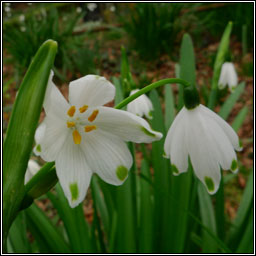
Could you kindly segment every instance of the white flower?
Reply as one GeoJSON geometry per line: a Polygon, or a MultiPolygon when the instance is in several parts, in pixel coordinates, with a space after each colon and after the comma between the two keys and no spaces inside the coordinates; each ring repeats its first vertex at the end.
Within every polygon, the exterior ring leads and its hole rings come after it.
{"type": "Polygon", "coordinates": [[[218,189],[221,177],[220,167],[225,170],[231,169],[234,173],[238,171],[237,157],[234,149],[238,151],[242,149],[239,144],[239,140],[237,135],[230,125],[215,113],[201,104],[193,109],[189,110],[184,107],[179,113],[175,119],[169,130],[165,141],[164,148],[166,156],[170,158],[175,176],[183,172],[186,172],[188,167],[188,156],[190,158],[195,174],[203,183],[206,186],[209,193],[214,194],[218,189]]]}
{"type": "Polygon", "coordinates": [[[24,183],[24,184],[28,184],[26,183],[39,171],[41,167],[39,166],[37,162],[31,159],[32,160],[29,160],[27,169],[25,174],[24,183]]]}
{"type": "Polygon", "coordinates": [[[141,118],[125,111],[103,106],[105,104],[113,100],[115,93],[115,87],[103,77],[92,75],[91,74],[71,82],[69,86],[69,104],[65,99],[52,81],[53,74],[50,75],[48,86],[44,102],[44,108],[47,116],[37,130],[35,137],[37,144],[34,151],[42,157],[46,161],[55,161],[57,176],[71,207],[75,207],[84,199],[93,173],[97,173],[105,182],[115,185],[121,185],[126,179],[133,160],[125,141],[140,142],[150,143],[161,138],[162,134],[152,130],[147,122],[141,118]]]}
{"type": "Polygon", "coordinates": [[[238,83],[238,79],[236,71],[233,63],[229,62],[225,62],[222,66],[219,80],[218,85],[219,83],[219,88],[222,89],[226,87],[227,84],[232,92],[233,91],[235,87],[236,87],[238,83]]]}
{"type": "MultiPolygon", "coordinates": [[[[131,102],[127,105],[127,111],[142,117],[144,114],[147,118],[152,119],[152,112],[153,108],[152,103],[148,97],[144,94],[142,95],[131,102]]],[[[136,89],[130,92],[130,95],[132,95],[138,91],[140,90],[136,89]]]]}

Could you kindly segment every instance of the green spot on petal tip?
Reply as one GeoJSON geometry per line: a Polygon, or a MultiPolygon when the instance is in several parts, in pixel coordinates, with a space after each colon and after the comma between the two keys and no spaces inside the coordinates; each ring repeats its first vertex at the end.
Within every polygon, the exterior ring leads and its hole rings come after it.
{"type": "Polygon", "coordinates": [[[73,201],[77,200],[79,195],[79,191],[78,188],[77,183],[72,183],[71,185],[70,183],[69,189],[70,187],[71,197],[72,201],[73,201]]]}
{"type": "Polygon", "coordinates": [[[124,181],[128,174],[128,169],[124,166],[118,166],[116,170],[116,174],[119,180],[124,181]]]}
{"type": "Polygon", "coordinates": [[[205,183],[207,187],[209,192],[213,192],[214,190],[214,183],[212,179],[212,178],[206,176],[204,179],[205,181],[205,183]]]}
{"type": "Polygon", "coordinates": [[[174,164],[171,165],[172,169],[172,172],[175,174],[179,174],[179,172],[177,168],[174,164]]]}
{"type": "Polygon", "coordinates": [[[237,162],[234,158],[231,164],[231,169],[232,171],[236,171],[238,167],[238,166],[237,162]]]}
{"type": "Polygon", "coordinates": [[[36,147],[36,151],[41,152],[41,145],[39,143],[36,147]]]}
{"type": "Polygon", "coordinates": [[[156,137],[157,136],[153,133],[152,133],[144,127],[142,125],[141,129],[145,134],[152,137],[156,137]]]}

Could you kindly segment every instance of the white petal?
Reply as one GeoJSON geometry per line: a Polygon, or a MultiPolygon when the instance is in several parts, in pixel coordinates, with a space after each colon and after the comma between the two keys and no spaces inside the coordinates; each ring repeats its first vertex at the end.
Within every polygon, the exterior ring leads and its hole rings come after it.
{"type": "Polygon", "coordinates": [[[172,140],[170,144],[170,158],[172,166],[172,170],[174,175],[178,175],[179,174],[187,171],[188,165],[188,157],[187,136],[187,126],[190,126],[187,122],[187,118],[183,118],[185,119],[181,119],[173,135],[172,140]]]}
{"type": "Polygon", "coordinates": [[[44,121],[38,126],[38,127],[35,133],[35,138],[36,144],[33,150],[34,154],[38,156],[41,154],[41,142],[43,141],[45,133],[46,125],[44,121]]]}
{"type": "Polygon", "coordinates": [[[175,118],[172,124],[169,129],[165,140],[164,147],[164,151],[166,155],[166,156],[170,157],[171,145],[172,140],[173,142],[173,137],[175,136],[177,128],[178,129],[179,129],[179,125],[181,121],[181,120],[185,120],[187,118],[186,114],[186,110],[187,111],[185,107],[183,107],[175,118]]]}
{"type": "MultiPolygon", "coordinates": [[[[212,157],[216,159],[216,160],[224,170],[228,170],[231,169],[232,163],[233,161],[237,162],[237,158],[233,147],[229,139],[217,122],[206,114],[202,112],[205,124],[208,128],[208,143],[209,141],[208,147],[211,148],[212,152],[212,157]]],[[[238,171],[237,167],[236,169],[231,171],[238,171]]]]}
{"type": "Polygon", "coordinates": [[[45,121],[44,119],[45,129],[45,133],[43,139],[40,144],[41,146],[41,152],[40,156],[46,161],[55,161],[64,144],[69,134],[72,134],[71,130],[68,128],[64,120],[58,119],[50,115],[51,116],[46,116],[45,121]]]}
{"type": "Polygon", "coordinates": [[[194,171],[196,175],[202,182],[206,187],[210,194],[214,194],[218,189],[221,177],[220,172],[220,167],[215,156],[213,149],[208,131],[205,122],[201,117],[200,112],[197,107],[195,113],[191,112],[188,120],[191,126],[187,128],[187,132],[191,134],[188,137],[188,148],[191,161],[194,171]]]}
{"type": "Polygon", "coordinates": [[[59,179],[60,183],[67,198],[71,207],[75,207],[83,201],[87,192],[90,182],[92,173],[86,162],[84,154],[81,149],[80,145],[74,144],[73,139],[71,134],[67,139],[61,151],[56,160],[56,172],[59,179]]]}
{"type": "Polygon", "coordinates": [[[95,172],[106,182],[113,185],[121,185],[125,181],[128,176],[128,172],[132,165],[133,160],[130,152],[127,147],[126,143],[121,140],[117,137],[109,133],[97,129],[87,133],[82,133],[82,140],[85,142],[81,145],[88,164],[93,172],[95,172]]]}
{"type": "Polygon", "coordinates": [[[52,81],[53,73],[54,72],[52,72],[49,78],[45,97],[43,106],[44,106],[45,111],[47,116],[51,115],[55,117],[56,118],[63,119],[67,118],[66,117],[67,112],[70,107],[70,106],[64,97],[59,90],[52,81]]]}
{"type": "Polygon", "coordinates": [[[88,75],[86,76],[71,82],[69,86],[69,102],[73,105],[80,107],[84,105],[87,105],[91,107],[96,106],[100,106],[105,104],[113,100],[115,95],[115,87],[107,80],[103,77],[98,76],[94,75],[88,75]]]}
{"type": "Polygon", "coordinates": [[[97,117],[94,122],[100,129],[113,134],[126,141],[130,141],[140,143],[149,143],[153,141],[158,140],[162,138],[162,134],[151,129],[147,121],[133,114],[123,110],[118,110],[113,108],[105,107],[99,107],[99,113],[97,117]]]}
{"type": "MultiPolygon", "coordinates": [[[[127,105],[127,111],[131,113],[135,114],[141,117],[144,115],[148,118],[150,119],[153,117],[150,115],[153,108],[153,107],[152,103],[148,97],[144,94],[142,95],[131,102],[127,105]]],[[[137,89],[132,91],[131,91],[130,95],[132,95],[138,91],[140,91],[137,89]]]]}
{"type": "Polygon", "coordinates": [[[235,149],[237,151],[241,151],[242,149],[239,144],[239,139],[236,133],[230,125],[223,119],[218,115],[206,107],[202,105],[199,105],[200,109],[210,117],[215,120],[222,129],[226,135],[229,139],[231,143],[235,149]]]}

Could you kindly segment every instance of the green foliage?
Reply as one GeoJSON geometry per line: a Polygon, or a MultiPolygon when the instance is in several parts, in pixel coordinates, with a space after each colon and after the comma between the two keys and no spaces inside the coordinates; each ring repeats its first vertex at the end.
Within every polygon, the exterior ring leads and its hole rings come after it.
{"type": "MultiPolygon", "coordinates": [[[[243,34],[242,31],[245,24],[247,27],[248,31],[253,31],[253,20],[254,15],[253,11],[254,7],[253,8],[253,3],[244,2],[236,3],[226,3],[221,6],[214,6],[214,4],[208,3],[200,4],[207,9],[204,11],[198,11],[194,13],[201,24],[201,30],[208,31],[213,35],[220,38],[222,32],[225,28],[225,24],[232,20],[234,24],[233,32],[242,43],[242,39],[243,34]]],[[[247,38],[249,47],[253,47],[253,33],[248,33],[247,38]]]]}
{"type": "MultiPolygon", "coordinates": [[[[4,46],[10,54],[12,63],[14,63],[19,78],[23,75],[24,71],[31,61],[40,45],[46,40],[50,38],[58,42],[59,46],[55,64],[56,67],[62,69],[61,73],[65,74],[67,70],[73,71],[75,66],[82,74],[86,74],[94,70],[92,51],[89,50],[87,46],[85,47],[82,41],[83,37],[75,36],[73,35],[74,29],[82,15],[75,12],[70,14],[60,15],[58,9],[54,8],[50,8],[48,11],[44,10],[44,12],[28,16],[22,23],[14,24],[4,24],[4,31],[3,38],[4,46]]],[[[63,75],[56,71],[56,75],[61,79],[63,79],[63,75]]]]}
{"type": "Polygon", "coordinates": [[[57,43],[52,40],[48,40],[40,47],[32,61],[20,87],[20,89],[15,101],[4,144],[3,149],[3,194],[4,236],[4,243],[6,243],[7,234],[10,227],[20,208],[25,192],[24,181],[24,177],[31,151],[35,132],[39,119],[42,108],[46,88],[57,50],[57,43]]]}
{"type": "Polygon", "coordinates": [[[137,51],[142,59],[147,60],[153,60],[163,53],[170,53],[172,49],[173,45],[179,29],[180,28],[179,17],[182,6],[182,4],[174,3],[136,3],[129,13],[125,18],[122,18],[122,22],[131,40],[133,45],[133,49],[137,51]]]}

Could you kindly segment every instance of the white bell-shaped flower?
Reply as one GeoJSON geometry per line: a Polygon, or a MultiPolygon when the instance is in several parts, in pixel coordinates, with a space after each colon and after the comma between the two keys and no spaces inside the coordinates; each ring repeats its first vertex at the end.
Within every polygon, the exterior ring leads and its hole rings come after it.
{"type": "Polygon", "coordinates": [[[27,183],[40,169],[41,168],[39,164],[35,161],[31,159],[30,159],[28,163],[27,169],[25,174],[24,183],[24,184],[28,184],[27,183]]]}
{"type": "MultiPolygon", "coordinates": [[[[127,105],[127,111],[132,113],[141,117],[142,117],[144,114],[147,118],[152,119],[152,114],[153,106],[151,100],[144,94],[143,94],[131,102],[127,105]]],[[[136,89],[130,92],[130,96],[139,91],[140,90],[136,89]]]]}
{"type": "Polygon", "coordinates": [[[139,143],[143,142],[148,143],[161,139],[162,134],[152,130],[147,122],[143,119],[135,115],[125,111],[103,106],[105,104],[113,100],[115,93],[115,87],[103,77],[92,75],[91,74],[71,82],[69,86],[69,103],[64,97],[53,83],[51,74],[49,80],[44,102],[44,107],[46,116],[43,122],[38,128],[35,135],[36,144],[34,152],[48,162],[55,161],[56,171],[58,178],[71,207],[77,206],[85,197],[93,173],[97,173],[104,181],[113,185],[120,185],[126,180],[133,161],[131,154],[125,142],[130,141],[139,143]]]}
{"type": "Polygon", "coordinates": [[[227,170],[231,169],[231,171],[236,172],[238,171],[237,157],[235,151],[236,149],[238,151],[242,149],[239,144],[239,140],[237,135],[230,125],[215,113],[201,104],[192,109],[188,109],[185,107],[178,113],[168,132],[164,145],[165,155],[170,159],[174,175],[177,175],[183,172],[186,172],[188,167],[188,158],[190,158],[195,174],[202,182],[206,187],[210,194],[214,194],[218,189],[221,177],[220,168],[227,170]]]}
{"type": "Polygon", "coordinates": [[[218,84],[220,89],[222,89],[226,87],[228,85],[230,90],[233,91],[236,87],[238,83],[238,77],[233,63],[229,62],[225,62],[222,66],[219,80],[218,84]]]}

